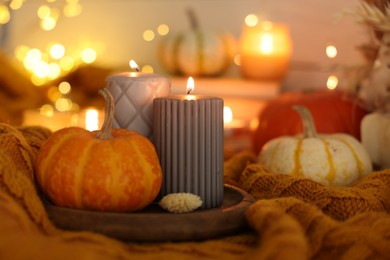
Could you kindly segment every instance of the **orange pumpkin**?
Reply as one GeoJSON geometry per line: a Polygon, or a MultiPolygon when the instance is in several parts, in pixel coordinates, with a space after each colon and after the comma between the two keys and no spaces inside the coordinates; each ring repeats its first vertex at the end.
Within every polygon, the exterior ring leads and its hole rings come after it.
{"type": "Polygon", "coordinates": [[[162,172],[154,146],[147,138],[133,131],[125,129],[111,129],[113,113],[113,103],[112,96],[105,88],[98,92],[106,98],[106,118],[101,131],[92,132],[78,127],[64,128],[52,134],[42,146],[37,157],[35,165],[36,179],[43,193],[56,205],[73,208],[106,211],[134,211],[142,209],[151,203],[159,193],[162,181],[162,172]]]}

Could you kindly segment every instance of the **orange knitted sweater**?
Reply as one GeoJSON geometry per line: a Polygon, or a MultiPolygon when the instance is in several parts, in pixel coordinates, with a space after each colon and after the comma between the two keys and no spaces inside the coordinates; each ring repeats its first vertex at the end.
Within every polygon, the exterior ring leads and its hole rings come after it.
{"type": "Polygon", "coordinates": [[[0,259],[193,259],[322,259],[390,259],[390,170],[375,172],[352,187],[344,188],[329,188],[304,178],[299,178],[267,172],[262,166],[254,163],[254,157],[250,154],[237,154],[225,163],[225,179],[227,183],[236,185],[255,196],[256,202],[247,210],[246,218],[251,230],[231,236],[197,242],[165,243],[126,243],[91,232],[71,232],[58,229],[50,222],[36,190],[32,166],[39,147],[51,133],[40,127],[18,129],[5,125],[0,126],[0,259]]]}

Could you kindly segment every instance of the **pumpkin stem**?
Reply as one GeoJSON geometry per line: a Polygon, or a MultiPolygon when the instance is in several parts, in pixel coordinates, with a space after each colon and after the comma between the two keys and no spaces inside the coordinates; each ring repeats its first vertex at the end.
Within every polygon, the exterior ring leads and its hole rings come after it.
{"type": "Polygon", "coordinates": [[[190,9],[187,9],[187,14],[190,22],[190,26],[193,31],[197,30],[199,29],[199,25],[197,17],[193,9],[192,8],[188,8],[190,9]]]}
{"type": "Polygon", "coordinates": [[[302,120],[303,128],[303,134],[304,138],[308,138],[315,137],[317,136],[317,132],[314,123],[314,121],[310,112],[306,107],[302,106],[293,106],[293,110],[294,108],[299,114],[302,120]]]}
{"type": "Polygon", "coordinates": [[[111,135],[112,129],[112,123],[114,115],[114,102],[113,98],[111,94],[106,88],[103,88],[98,91],[98,93],[105,98],[105,116],[103,125],[101,129],[96,135],[96,137],[102,140],[112,139],[112,133],[111,135]]]}

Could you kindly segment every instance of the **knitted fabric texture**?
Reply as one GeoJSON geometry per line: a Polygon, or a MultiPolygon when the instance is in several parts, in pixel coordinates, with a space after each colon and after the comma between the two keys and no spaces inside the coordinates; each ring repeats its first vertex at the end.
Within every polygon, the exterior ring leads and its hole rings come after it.
{"type": "Polygon", "coordinates": [[[187,259],[332,259],[390,259],[390,222],[389,207],[390,171],[375,172],[369,177],[349,188],[329,188],[306,179],[271,173],[267,172],[261,165],[254,164],[254,156],[250,154],[237,154],[225,163],[226,182],[234,184],[251,193],[258,200],[246,211],[246,218],[251,230],[245,230],[235,235],[202,241],[174,243],[170,242],[152,243],[125,243],[93,232],[73,232],[61,230],[55,227],[48,218],[35,186],[32,166],[39,146],[50,134],[38,134],[41,129],[35,130],[28,129],[18,130],[9,126],[0,125],[0,234],[0,259],[187,259]]]}

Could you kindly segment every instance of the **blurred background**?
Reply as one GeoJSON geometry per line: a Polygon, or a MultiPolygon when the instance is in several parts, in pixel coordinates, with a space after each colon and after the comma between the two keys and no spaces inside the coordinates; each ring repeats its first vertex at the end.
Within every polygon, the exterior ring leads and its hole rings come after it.
{"type": "Polygon", "coordinates": [[[341,17],[344,11],[355,7],[360,2],[356,0],[330,1],[324,0],[309,1],[301,0],[109,0],[8,0],[0,2],[0,101],[3,107],[0,112],[0,120],[14,124],[21,124],[28,118],[29,123],[42,122],[35,118],[37,110],[41,114],[52,115],[57,112],[77,111],[85,117],[85,108],[102,109],[102,100],[96,96],[97,89],[105,85],[106,76],[117,72],[130,70],[128,63],[132,59],[136,61],[142,71],[160,74],[172,78],[172,92],[180,92],[187,76],[194,76],[200,94],[210,94],[223,97],[236,119],[243,120],[247,126],[261,109],[264,101],[274,98],[283,91],[341,87],[340,66],[355,66],[364,60],[356,47],[368,38],[364,28],[357,25],[353,17],[341,17]],[[205,63],[201,69],[192,67],[192,59],[199,59],[192,49],[200,42],[198,36],[190,34],[195,31],[204,31],[202,47],[206,50],[201,58],[205,63]],[[251,34],[267,39],[269,33],[276,33],[269,42],[264,43],[264,53],[250,50],[251,34]],[[283,49],[278,53],[278,38],[283,49]],[[184,46],[180,50],[178,40],[184,46]]]}

